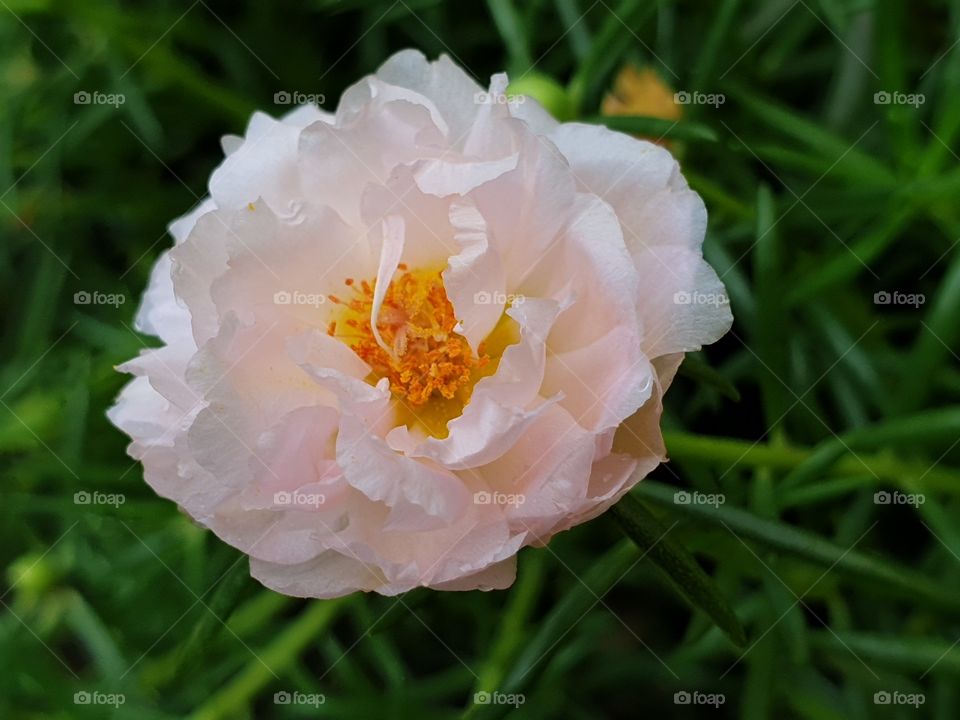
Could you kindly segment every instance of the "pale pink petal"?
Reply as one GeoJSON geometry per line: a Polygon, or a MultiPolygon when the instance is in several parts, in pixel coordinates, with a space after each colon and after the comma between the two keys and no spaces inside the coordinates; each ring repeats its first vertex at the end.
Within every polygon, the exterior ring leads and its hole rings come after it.
{"type": "Polygon", "coordinates": [[[268,588],[292,597],[319,598],[334,598],[360,590],[369,591],[378,589],[382,581],[376,568],[366,566],[354,559],[335,551],[328,551],[306,562],[295,564],[285,564],[266,562],[251,558],[250,571],[252,576],[268,588]]]}
{"type": "Polygon", "coordinates": [[[454,230],[454,239],[460,249],[458,254],[450,256],[447,267],[443,274],[445,290],[459,321],[459,333],[466,338],[472,350],[477,354],[479,345],[495,327],[503,312],[506,301],[505,276],[500,256],[489,240],[485,219],[473,205],[454,203],[450,209],[450,222],[454,230]]]}
{"type": "Polygon", "coordinates": [[[385,503],[391,510],[386,529],[401,530],[431,529],[452,525],[464,513],[469,500],[469,494],[456,475],[435,465],[400,455],[393,451],[383,439],[373,436],[361,419],[344,412],[337,441],[337,462],[343,470],[346,480],[372,500],[385,503]]]}
{"type": "Polygon", "coordinates": [[[243,144],[233,150],[214,171],[209,182],[209,193],[219,208],[239,208],[262,197],[277,212],[287,212],[292,205],[303,197],[297,167],[297,150],[301,129],[294,125],[275,120],[262,113],[255,113],[248,126],[243,144]]]}
{"type": "Polygon", "coordinates": [[[544,399],[539,395],[546,359],[546,338],[562,306],[551,300],[529,300],[521,305],[508,309],[507,314],[517,322],[520,330],[520,340],[505,349],[496,373],[478,381],[462,414],[448,423],[449,435],[443,439],[429,437],[414,445],[407,437],[409,431],[403,426],[394,429],[386,438],[394,449],[404,450],[408,456],[426,458],[446,468],[460,470],[478,467],[494,460],[509,450],[523,435],[526,428],[552,404],[560,400],[560,396],[544,399]]]}
{"type": "Polygon", "coordinates": [[[457,162],[441,159],[426,161],[418,165],[414,174],[419,188],[425,193],[442,197],[453,195],[465,196],[477,187],[494,180],[516,168],[519,158],[519,154],[513,153],[502,158],[482,161],[461,161],[457,162]]]}
{"type": "Polygon", "coordinates": [[[391,348],[385,344],[378,327],[379,315],[385,296],[402,257],[404,246],[404,222],[400,216],[393,215],[385,219],[383,223],[383,239],[377,273],[370,318],[370,327],[373,335],[379,345],[388,353],[393,352],[391,348]]]}
{"type": "Polygon", "coordinates": [[[725,334],[732,325],[732,315],[726,290],[714,271],[698,253],[681,247],[654,246],[638,253],[633,257],[643,282],[644,294],[638,308],[644,332],[643,343],[644,352],[652,358],[667,354],[700,350],[703,345],[713,343],[725,334]]]}
{"type": "Polygon", "coordinates": [[[449,137],[455,140],[464,138],[475,120],[475,114],[478,108],[476,97],[484,89],[445,55],[433,62],[428,62],[421,52],[414,50],[405,50],[395,54],[378,69],[376,77],[385,83],[409,89],[430,100],[442,115],[449,128],[449,137]]]}
{"type": "Polygon", "coordinates": [[[479,590],[484,591],[505,589],[511,586],[516,578],[516,557],[513,556],[473,574],[434,584],[434,589],[449,591],[460,591],[479,590]]]}

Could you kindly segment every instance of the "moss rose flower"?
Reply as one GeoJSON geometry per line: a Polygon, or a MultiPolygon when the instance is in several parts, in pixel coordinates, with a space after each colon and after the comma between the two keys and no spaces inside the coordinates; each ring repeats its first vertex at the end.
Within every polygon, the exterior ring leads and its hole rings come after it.
{"type": "Polygon", "coordinates": [[[667,150],[599,126],[555,122],[532,100],[507,95],[504,74],[483,89],[446,57],[430,63],[418,52],[404,50],[344,93],[334,116],[307,105],[278,120],[256,112],[242,137],[224,138],[225,159],[210,178],[208,199],[169,227],[176,244],[158,259],[137,317],[138,328],[163,342],[120,368],[134,376],[110,412],[110,419],[133,439],[129,453],[142,462],[147,483],[250,558],[251,574],[269,587],[294,596],[333,597],[363,589],[393,595],[420,586],[452,590],[504,588],[515,579],[515,553],[602,513],[666,457],[659,425],[662,398],[685,353],[719,339],[732,323],[722,284],[700,255],[707,213],[667,150]]]}

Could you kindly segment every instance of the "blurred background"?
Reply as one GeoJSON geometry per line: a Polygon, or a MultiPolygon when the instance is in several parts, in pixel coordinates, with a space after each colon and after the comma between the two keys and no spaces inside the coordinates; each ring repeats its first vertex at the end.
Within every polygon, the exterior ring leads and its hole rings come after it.
{"type": "Polygon", "coordinates": [[[960,0],[487,0],[306,0],[295,2],[0,0],[0,559],[0,716],[7,718],[567,718],[626,717],[809,718],[960,717],[960,98],[960,0]],[[508,69],[516,91],[533,94],[561,118],[600,123],[667,144],[711,212],[705,253],[725,281],[737,322],[722,342],[690,357],[667,398],[664,424],[672,460],[631,493],[630,512],[620,509],[519,555],[519,579],[510,591],[453,594],[416,591],[397,599],[358,595],[337,601],[301,601],[274,594],[249,579],[245,559],[152,494],[104,413],[125,380],[112,368],[155,341],[134,332],[131,322],[154,259],[170,241],[164,227],[203,198],[208,176],[221,159],[220,135],[241,132],[255,108],[278,116],[300,97],[333,111],[341,91],[399,49],[413,46],[433,57],[447,52],[485,87],[491,73],[508,69]]]}

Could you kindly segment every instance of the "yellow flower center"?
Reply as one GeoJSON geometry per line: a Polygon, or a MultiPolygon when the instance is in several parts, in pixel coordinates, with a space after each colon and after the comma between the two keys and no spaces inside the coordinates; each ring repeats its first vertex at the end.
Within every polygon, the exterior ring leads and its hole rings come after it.
{"type": "Polygon", "coordinates": [[[430,435],[442,438],[447,436],[447,423],[461,414],[478,379],[494,372],[500,355],[510,340],[504,329],[495,330],[478,348],[478,353],[474,354],[465,338],[454,331],[458,319],[444,289],[441,271],[431,270],[409,271],[402,263],[399,267],[400,274],[392,280],[385,294],[376,325],[382,343],[377,341],[371,321],[376,282],[349,278],[344,281],[350,295],[344,298],[329,296],[330,300],[343,308],[340,317],[329,324],[328,334],[345,342],[372,368],[372,376],[368,380],[373,383],[384,377],[389,378],[391,390],[399,402],[397,409],[401,421],[409,426],[418,425],[430,435]],[[492,340],[495,352],[487,351],[492,340]]]}

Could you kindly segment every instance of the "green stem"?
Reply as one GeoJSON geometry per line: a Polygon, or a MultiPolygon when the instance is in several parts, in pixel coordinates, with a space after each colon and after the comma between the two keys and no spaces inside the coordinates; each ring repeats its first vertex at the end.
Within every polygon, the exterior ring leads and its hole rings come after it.
{"type": "MultiPolygon", "coordinates": [[[[525,635],[525,627],[541,590],[545,566],[546,553],[535,551],[525,553],[523,569],[513,590],[487,661],[481,669],[475,687],[475,692],[497,690],[508,670],[508,663],[522,646],[525,635]]],[[[469,717],[478,705],[470,704],[464,717],[469,717]]]]}
{"type": "Polygon", "coordinates": [[[677,502],[674,487],[645,479],[632,492],[638,497],[668,509],[671,513],[685,515],[698,521],[720,526],[737,537],[754,541],[773,549],[789,554],[825,568],[830,572],[884,587],[898,596],[960,615],[960,603],[955,592],[945,586],[939,581],[900,564],[842,546],[782,522],[759,518],[746,511],[733,507],[677,502]]]}
{"type": "Polygon", "coordinates": [[[255,695],[276,678],[278,672],[290,666],[307,646],[316,640],[317,636],[327,628],[345,606],[347,599],[314,601],[277,637],[275,641],[259,652],[236,677],[190,716],[194,720],[215,720],[239,716],[255,695]]]}
{"type": "MultiPolygon", "coordinates": [[[[724,469],[736,465],[747,468],[765,467],[775,470],[789,471],[806,461],[814,453],[812,449],[786,445],[773,445],[742,440],[701,436],[678,432],[665,432],[664,437],[670,457],[679,460],[703,461],[721,465],[724,469]]],[[[885,455],[858,453],[840,458],[832,468],[830,474],[835,477],[869,474],[911,492],[921,489],[942,491],[960,495],[960,473],[935,467],[927,467],[923,463],[909,462],[885,455]]]]}

